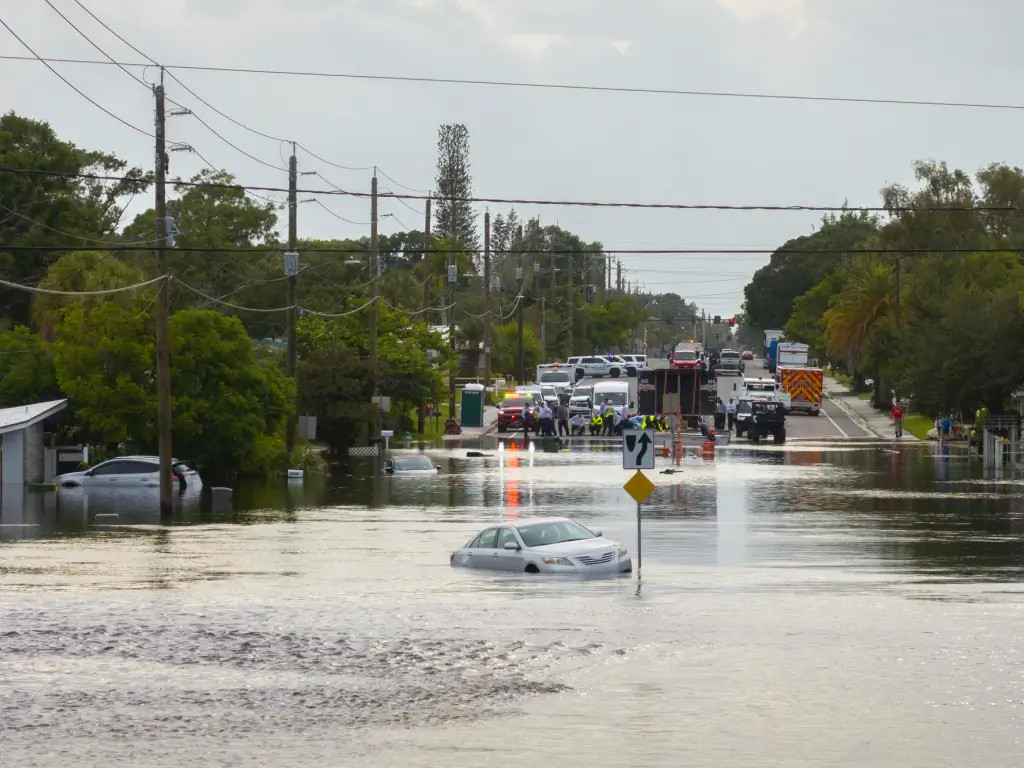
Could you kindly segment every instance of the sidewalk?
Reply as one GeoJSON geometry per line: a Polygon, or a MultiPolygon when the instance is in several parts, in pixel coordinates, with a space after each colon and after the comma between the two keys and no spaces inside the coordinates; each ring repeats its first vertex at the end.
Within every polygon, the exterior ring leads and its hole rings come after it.
{"type": "MultiPolygon", "coordinates": [[[[895,440],[894,428],[891,419],[888,415],[878,411],[872,407],[869,401],[860,399],[846,388],[830,377],[826,376],[823,382],[825,396],[844,412],[852,421],[869,434],[879,438],[895,440]]],[[[914,442],[918,441],[917,437],[904,430],[901,441],[914,442]]]]}
{"type": "Polygon", "coordinates": [[[462,434],[458,435],[449,435],[443,436],[445,440],[473,439],[483,437],[496,430],[497,424],[498,409],[494,406],[487,405],[484,409],[483,423],[483,427],[462,427],[462,434]]]}

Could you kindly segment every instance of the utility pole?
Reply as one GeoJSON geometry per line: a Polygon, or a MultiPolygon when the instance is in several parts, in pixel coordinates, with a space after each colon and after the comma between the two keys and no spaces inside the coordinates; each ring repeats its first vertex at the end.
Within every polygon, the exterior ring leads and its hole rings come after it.
{"type": "Polygon", "coordinates": [[[519,283],[517,297],[517,383],[521,384],[525,384],[524,348],[524,307],[525,303],[523,273],[522,266],[522,257],[520,254],[517,270],[517,280],[519,283]]]}
{"type": "MultiPolygon", "coordinates": [[[[296,381],[296,336],[297,314],[297,265],[294,261],[297,246],[297,163],[295,142],[292,142],[292,154],[289,160],[288,201],[288,255],[286,259],[287,289],[287,360],[286,371],[289,378],[296,381]],[[290,265],[288,262],[289,257],[294,260],[290,265]]],[[[297,414],[293,414],[288,420],[286,426],[286,452],[290,460],[294,448],[297,414]]]]}
{"type": "Polygon", "coordinates": [[[582,288],[583,298],[583,304],[581,320],[581,335],[582,351],[586,354],[591,351],[587,343],[587,314],[589,290],[589,277],[588,273],[589,255],[586,251],[583,255],[583,284],[582,288]]]}
{"type": "Polygon", "coordinates": [[[541,341],[542,360],[547,360],[546,334],[546,297],[542,296],[540,298],[541,341]]]}
{"type": "MultiPolygon", "coordinates": [[[[452,305],[449,320],[449,342],[452,350],[457,353],[455,318],[456,313],[455,302],[455,297],[457,286],[457,271],[455,281],[451,280],[452,265],[457,266],[456,250],[457,236],[456,200],[454,194],[451,203],[451,256],[448,265],[448,282],[451,286],[452,305]]],[[[449,418],[456,418],[456,369],[449,377],[449,418]]]]}
{"type": "MultiPolygon", "coordinates": [[[[369,260],[370,266],[369,292],[371,301],[369,323],[369,362],[373,396],[379,399],[378,382],[378,316],[379,309],[377,300],[378,292],[377,278],[379,269],[377,248],[378,244],[377,222],[378,208],[376,167],[374,167],[374,175],[371,181],[371,236],[369,260]]],[[[380,417],[374,419],[374,423],[371,429],[371,436],[377,436],[380,417]]],[[[380,404],[378,399],[378,409],[380,404]]]]}
{"type": "Polygon", "coordinates": [[[485,390],[491,387],[492,339],[492,325],[493,321],[492,312],[491,276],[490,261],[490,216],[489,211],[485,211],[484,222],[484,272],[485,294],[484,343],[484,359],[485,363],[484,380],[485,390]]]}
{"type": "Polygon", "coordinates": [[[574,316],[575,312],[573,286],[574,254],[570,253],[567,257],[568,266],[567,271],[568,326],[568,337],[570,353],[575,353],[574,322],[574,316]]]}
{"type": "Polygon", "coordinates": [[[166,176],[169,166],[169,157],[166,151],[166,128],[164,71],[161,66],[160,84],[154,87],[155,105],[155,188],[156,264],[157,276],[163,279],[157,295],[156,332],[159,476],[159,504],[161,521],[169,519],[172,513],[172,420],[170,374],[169,318],[170,313],[168,272],[166,258],[167,231],[166,190],[166,176]]]}
{"type": "Polygon", "coordinates": [[[620,258],[617,262],[616,292],[617,294],[621,294],[622,290],[622,264],[620,258]]]}
{"type": "MultiPolygon", "coordinates": [[[[429,306],[429,298],[430,270],[429,257],[431,250],[431,199],[428,197],[425,203],[424,251],[422,256],[424,263],[424,271],[427,276],[424,281],[423,286],[423,307],[425,317],[429,306]]],[[[419,429],[421,435],[424,429],[419,429]]]]}
{"type": "MultiPolygon", "coordinates": [[[[431,222],[432,202],[429,195],[425,202],[425,226],[424,231],[423,262],[425,277],[423,284],[423,307],[425,320],[427,319],[429,303],[429,291],[431,280],[430,268],[431,266],[429,261],[432,243],[431,236],[431,222]]],[[[419,434],[424,434],[426,423],[426,402],[421,402],[418,409],[417,430],[419,434]]],[[[442,307],[444,301],[442,292],[442,307]]]]}
{"type": "Polygon", "coordinates": [[[901,259],[897,254],[895,266],[895,306],[896,326],[898,330],[902,327],[901,320],[901,259]]]}

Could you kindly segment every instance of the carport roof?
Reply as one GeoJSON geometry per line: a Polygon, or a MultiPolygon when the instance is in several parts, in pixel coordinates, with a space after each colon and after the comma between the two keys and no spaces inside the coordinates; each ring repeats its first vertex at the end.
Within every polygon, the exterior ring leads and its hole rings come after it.
{"type": "Polygon", "coordinates": [[[0,434],[17,431],[37,423],[65,409],[67,404],[67,399],[58,400],[0,409],[0,434]]]}

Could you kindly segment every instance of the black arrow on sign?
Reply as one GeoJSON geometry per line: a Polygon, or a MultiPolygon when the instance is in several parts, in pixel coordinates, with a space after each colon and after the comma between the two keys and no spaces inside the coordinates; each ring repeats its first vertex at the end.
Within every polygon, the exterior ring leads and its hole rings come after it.
{"type": "Polygon", "coordinates": [[[645,431],[641,436],[639,441],[641,446],[641,448],[636,458],[636,466],[641,466],[643,458],[645,455],[652,441],[649,435],[645,431]]]}
{"type": "Polygon", "coordinates": [[[636,443],[636,435],[632,434],[628,434],[626,437],[626,442],[627,452],[632,453],[635,447],[636,443]]]}

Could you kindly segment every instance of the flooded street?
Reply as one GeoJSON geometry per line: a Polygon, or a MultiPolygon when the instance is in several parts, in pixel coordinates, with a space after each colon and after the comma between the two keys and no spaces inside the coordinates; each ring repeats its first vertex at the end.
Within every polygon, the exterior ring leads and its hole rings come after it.
{"type": "Polygon", "coordinates": [[[238,489],[232,502],[184,499],[174,526],[160,528],[139,501],[69,493],[4,501],[0,543],[0,766],[155,766],[395,766],[566,765],[609,766],[1009,766],[1019,764],[1024,713],[1024,480],[982,478],[979,465],[929,446],[793,441],[782,447],[729,446],[709,462],[687,459],[677,475],[649,474],[659,487],[644,509],[643,575],[588,580],[449,568],[449,554],[489,523],[536,516],[569,515],[636,551],[636,507],[621,487],[627,478],[617,445],[599,451],[581,444],[559,454],[511,452],[505,458],[468,458],[466,448],[428,451],[443,467],[438,478],[373,478],[368,462],[303,486],[238,489]],[[119,513],[119,527],[92,528],[95,514],[119,513]]]}

